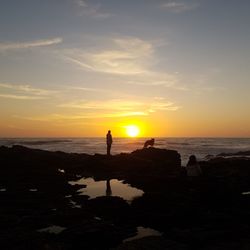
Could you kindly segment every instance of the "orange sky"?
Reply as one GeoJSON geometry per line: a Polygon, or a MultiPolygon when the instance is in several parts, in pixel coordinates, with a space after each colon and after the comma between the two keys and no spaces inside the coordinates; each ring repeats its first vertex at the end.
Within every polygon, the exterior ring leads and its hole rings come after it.
{"type": "Polygon", "coordinates": [[[122,1],[118,2],[114,0],[104,1],[93,0],[61,1],[42,0],[42,1],[4,1],[0,9],[0,118],[0,137],[88,137],[105,136],[109,128],[116,137],[127,136],[124,126],[135,125],[140,127],[140,137],[250,137],[250,86],[249,82],[250,28],[249,1],[236,2],[230,1],[186,1],[122,1]]]}

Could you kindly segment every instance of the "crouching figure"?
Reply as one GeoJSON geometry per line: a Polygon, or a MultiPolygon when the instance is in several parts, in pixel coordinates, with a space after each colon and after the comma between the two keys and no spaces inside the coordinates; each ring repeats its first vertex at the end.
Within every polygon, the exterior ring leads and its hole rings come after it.
{"type": "Polygon", "coordinates": [[[153,147],[155,142],[155,139],[153,138],[151,139],[146,141],[144,144],[143,148],[147,148],[149,146],[153,147]]]}

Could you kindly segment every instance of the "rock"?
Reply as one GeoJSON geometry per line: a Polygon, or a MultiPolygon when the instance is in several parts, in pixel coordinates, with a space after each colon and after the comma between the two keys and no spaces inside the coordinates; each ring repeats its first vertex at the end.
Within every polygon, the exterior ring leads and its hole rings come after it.
{"type": "Polygon", "coordinates": [[[144,250],[153,250],[151,249],[157,250],[161,250],[165,249],[170,250],[186,250],[187,248],[188,247],[184,244],[172,241],[173,240],[169,240],[163,237],[157,236],[151,236],[147,237],[139,239],[124,243],[118,247],[111,250],[139,250],[137,249],[144,250]]]}
{"type": "Polygon", "coordinates": [[[105,249],[109,249],[121,243],[124,238],[128,237],[130,232],[118,226],[116,226],[112,223],[101,220],[85,220],[87,221],[82,221],[82,223],[76,226],[68,228],[61,233],[59,240],[64,242],[66,249],[105,249]]]}
{"type": "Polygon", "coordinates": [[[127,202],[121,198],[120,197],[102,196],[103,197],[98,197],[89,201],[89,206],[91,210],[92,211],[99,217],[107,219],[111,219],[112,218],[117,221],[124,220],[128,218],[131,213],[131,208],[127,202]]]}
{"type": "Polygon", "coordinates": [[[166,168],[170,168],[170,167],[174,168],[181,167],[181,160],[180,155],[177,151],[173,150],[159,149],[160,148],[149,147],[151,148],[146,148],[138,150],[135,151],[130,154],[133,156],[137,156],[135,157],[141,158],[145,160],[149,160],[153,161],[156,165],[165,167],[166,168]]]}
{"type": "Polygon", "coordinates": [[[218,157],[205,162],[200,162],[204,175],[199,180],[192,182],[180,176],[181,166],[180,155],[174,150],[151,148],[137,150],[129,154],[120,154],[109,157],[105,155],[70,154],[59,152],[52,152],[27,148],[20,146],[15,146],[11,148],[0,147],[1,164],[0,169],[0,198],[1,202],[0,211],[0,240],[2,249],[58,249],[62,250],[77,249],[108,249],[112,248],[123,249],[181,249],[185,247],[189,249],[211,249],[221,246],[225,249],[235,246],[240,250],[240,245],[249,248],[250,214],[250,159],[233,157],[229,158],[218,157]],[[80,196],[77,192],[82,186],[78,185],[72,186],[67,183],[72,180],[76,180],[82,177],[92,177],[99,180],[118,179],[123,181],[144,191],[144,195],[134,200],[129,204],[120,197],[100,197],[91,200],[86,196],[80,196]],[[162,232],[166,236],[143,239],[125,244],[121,244],[124,239],[134,234],[138,226],[149,227],[162,232]],[[51,235],[47,233],[38,233],[37,229],[46,227],[56,225],[67,228],[59,235],[51,235]],[[72,202],[76,202],[78,206],[72,206],[72,202]],[[199,242],[198,248],[193,242],[199,242]]]}

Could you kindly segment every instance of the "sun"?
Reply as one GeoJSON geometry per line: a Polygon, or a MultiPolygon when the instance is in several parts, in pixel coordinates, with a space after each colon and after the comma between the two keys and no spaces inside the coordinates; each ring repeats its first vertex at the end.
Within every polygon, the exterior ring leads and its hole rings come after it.
{"type": "Polygon", "coordinates": [[[140,132],[140,130],[138,126],[134,125],[129,125],[127,126],[126,127],[126,132],[129,137],[134,137],[138,136],[138,135],[140,132]]]}

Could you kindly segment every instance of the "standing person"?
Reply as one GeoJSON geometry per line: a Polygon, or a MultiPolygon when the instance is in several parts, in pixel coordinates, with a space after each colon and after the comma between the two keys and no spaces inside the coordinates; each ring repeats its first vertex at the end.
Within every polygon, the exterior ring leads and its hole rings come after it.
{"type": "Polygon", "coordinates": [[[202,175],[202,171],[199,164],[198,163],[195,155],[191,155],[189,158],[189,160],[186,167],[187,176],[190,177],[192,178],[190,179],[195,179],[199,176],[202,175]]]}
{"type": "Polygon", "coordinates": [[[106,136],[107,150],[107,155],[110,156],[111,146],[113,141],[112,138],[111,131],[109,130],[106,136]]]}

